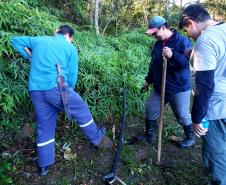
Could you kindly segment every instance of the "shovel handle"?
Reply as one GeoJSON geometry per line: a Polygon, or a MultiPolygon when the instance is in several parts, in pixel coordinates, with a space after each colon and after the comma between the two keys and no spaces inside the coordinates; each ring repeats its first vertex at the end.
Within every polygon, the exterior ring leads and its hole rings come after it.
{"type": "Polygon", "coordinates": [[[158,128],[158,147],[157,160],[157,164],[160,164],[161,156],[161,151],[162,139],[162,135],[163,119],[164,112],[165,100],[165,88],[166,80],[167,64],[167,59],[164,55],[163,57],[163,64],[162,79],[161,90],[161,94],[160,111],[160,116],[158,128]]]}

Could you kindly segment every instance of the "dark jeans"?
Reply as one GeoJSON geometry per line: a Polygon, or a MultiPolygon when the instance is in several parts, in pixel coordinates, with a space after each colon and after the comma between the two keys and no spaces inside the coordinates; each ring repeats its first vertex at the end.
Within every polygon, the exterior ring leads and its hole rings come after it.
{"type": "Polygon", "coordinates": [[[212,177],[211,182],[214,185],[226,185],[226,119],[223,119],[219,120],[210,120],[209,122],[209,126],[208,131],[206,135],[202,137],[203,139],[203,161],[204,167],[210,171],[212,177]]]}

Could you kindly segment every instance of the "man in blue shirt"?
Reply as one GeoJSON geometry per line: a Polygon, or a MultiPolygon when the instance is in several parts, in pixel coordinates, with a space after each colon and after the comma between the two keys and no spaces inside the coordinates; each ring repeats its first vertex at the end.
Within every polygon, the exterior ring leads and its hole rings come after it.
{"type": "Polygon", "coordinates": [[[208,169],[212,175],[211,184],[214,185],[226,185],[226,90],[226,44],[226,24],[223,22],[219,22],[211,19],[210,15],[205,8],[198,4],[194,4],[188,6],[183,10],[179,27],[184,29],[188,34],[191,37],[196,41],[195,46],[193,49],[193,56],[191,57],[195,74],[195,80],[194,99],[192,109],[192,118],[194,130],[198,137],[202,136],[203,144],[203,161],[204,167],[208,169]],[[203,127],[203,119],[208,120],[209,124],[208,128],[203,127]]]}
{"type": "Polygon", "coordinates": [[[58,113],[64,109],[63,101],[61,97],[60,87],[57,84],[58,71],[57,70],[56,64],[60,65],[65,82],[65,86],[68,102],[68,106],[71,116],[76,119],[83,132],[90,141],[93,144],[99,148],[108,148],[112,147],[112,141],[104,134],[102,130],[97,127],[86,103],[82,99],[74,90],[78,74],[78,55],[77,50],[72,43],[71,44],[74,34],[73,29],[67,25],[62,25],[57,30],[55,36],[39,36],[35,37],[25,36],[14,37],[11,41],[13,48],[21,54],[25,59],[29,59],[31,63],[28,88],[34,108],[36,116],[37,132],[37,143],[38,163],[41,175],[46,175],[48,171],[48,166],[54,163],[55,153],[54,149],[55,133],[56,122],[58,113]],[[32,53],[27,52],[26,48],[30,50],[32,53]]]}
{"type": "Polygon", "coordinates": [[[190,147],[195,144],[194,135],[191,119],[189,107],[190,103],[190,82],[189,59],[185,54],[185,52],[188,48],[193,47],[191,41],[186,37],[177,32],[175,29],[170,29],[169,26],[164,18],[160,16],[154,16],[150,21],[146,33],[147,35],[155,37],[157,40],[152,50],[151,55],[151,62],[149,66],[149,70],[144,82],[143,90],[147,90],[149,85],[153,84],[153,90],[147,102],[146,107],[146,133],[142,136],[138,136],[133,139],[140,141],[145,140],[152,143],[156,143],[157,119],[160,113],[160,99],[162,78],[163,60],[164,55],[167,59],[167,66],[165,94],[165,103],[169,103],[178,121],[183,127],[185,135],[185,139],[177,144],[182,148],[190,147]]]}

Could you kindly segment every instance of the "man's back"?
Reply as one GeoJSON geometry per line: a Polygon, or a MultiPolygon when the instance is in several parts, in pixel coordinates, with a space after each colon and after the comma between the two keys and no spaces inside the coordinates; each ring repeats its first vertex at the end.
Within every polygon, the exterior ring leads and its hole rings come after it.
{"type": "Polygon", "coordinates": [[[67,42],[64,36],[60,34],[53,36],[49,36],[29,37],[25,36],[19,37],[15,37],[12,39],[12,43],[15,49],[20,52],[24,52],[24,47],[27,47],[32,50],[32,54],[31,65],[29,80],[29,90],[48,90],[56,86],[57,71],[56,64],[60,64],[62,69],[62,73],[65,78],[66,83],[74,87],[77,76],[78,65],[77,56],[77,51],[75,47],[71,43],[67,42]]]}

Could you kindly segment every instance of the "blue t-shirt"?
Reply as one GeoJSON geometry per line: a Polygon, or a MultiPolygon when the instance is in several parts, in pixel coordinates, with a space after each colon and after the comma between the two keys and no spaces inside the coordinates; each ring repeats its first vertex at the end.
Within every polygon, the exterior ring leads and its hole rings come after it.
{"type": "Polygon", "coordinates": [[[25,59],[29,59],[30,57],[24,49],[26,47],[32,51],[31,64],[29,78],[29,83],[28,87],[29,91],[36,90],[49,90],[57,85],[57,79],[58,73],[57,69],[56,64],[60,64],[62,71],[62,75],[64,76],[66,84],[74,88],[77,80],[78,70],[78,55],[76,47],[72,44],[67,41],[64,36],[60,34],[56,34],[55,36],[40,36],[36,37],[24,36],[20,36],[12,38],[11,42],[14,49],[20,53],[25,59]]]}

